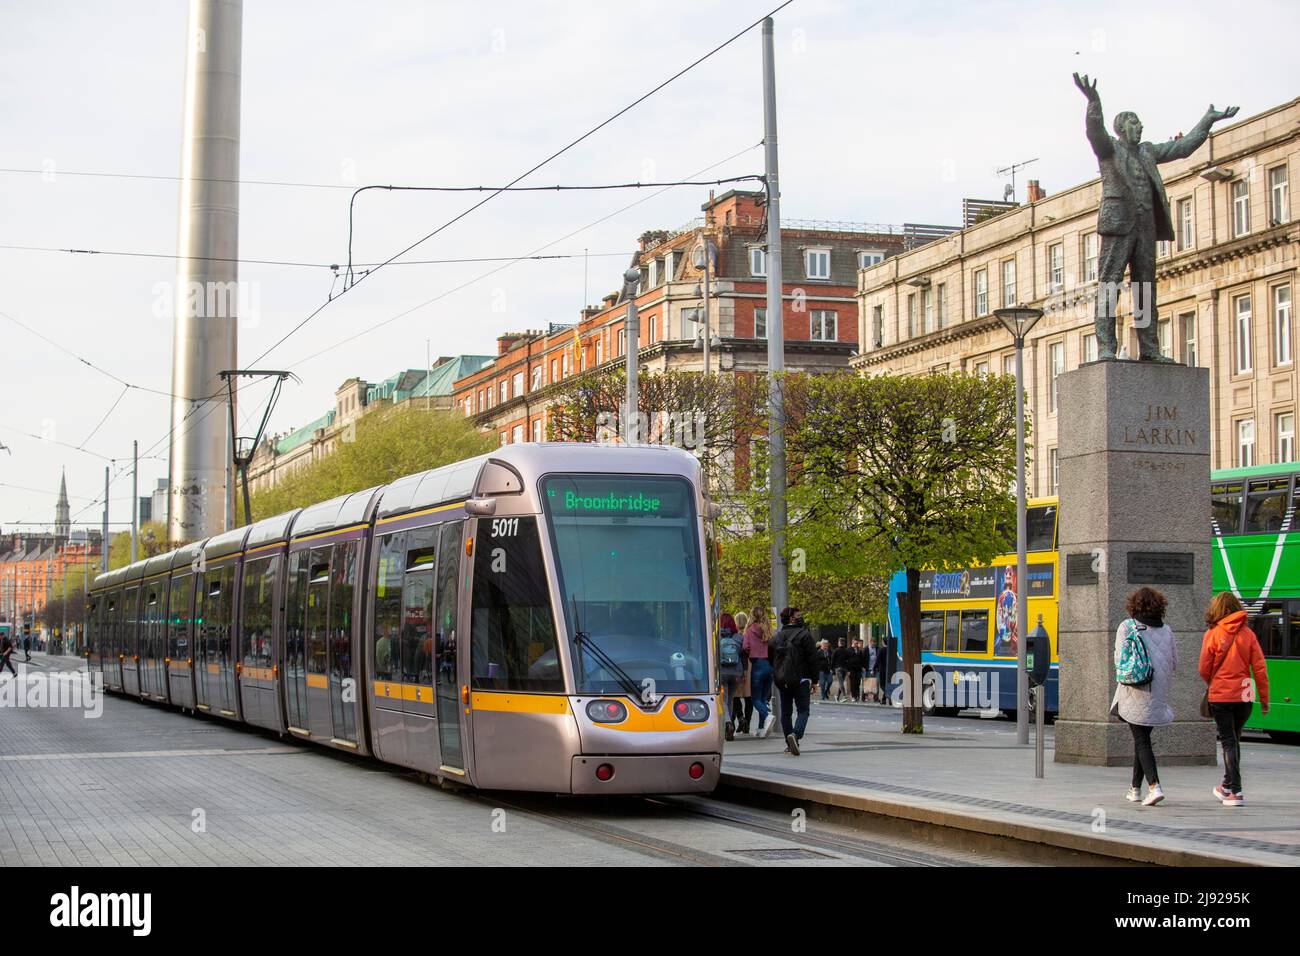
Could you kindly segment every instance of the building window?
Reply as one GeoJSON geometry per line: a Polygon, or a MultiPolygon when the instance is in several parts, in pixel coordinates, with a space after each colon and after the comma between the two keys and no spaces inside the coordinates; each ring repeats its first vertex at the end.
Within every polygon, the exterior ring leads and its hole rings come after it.
{"type": "Polygon", "coordinates": [[[925,334],[934,331],[934,315],[931,288],[927,287],[922,290],[922,298],[923,326],[925,334]]]}
{"type": "Polygon", "coordinates": [[[542,387],[543,383],[544,367],[540,365],[533,367],[531,374],[531,383],[530,388],[534,391],[542,387]]]}
{"type": "Polygon", "coordinates": [[[766,311],[766,307],[756,307],[754,311],[754,338],[766,339],[768,336],[766,311]]]}
{"type": "Polygon", "coordinates": [[[1049,475],[1050,487],[1049,494],[1054,495],[1058,494],[1059,488],[1059,462],[1058,449],[1053,447],[1048,449],[1049,467],[1049,475]]]}
{"type": "Polygon", "coordinates": [[[1016,305],[1016,276],[1015,259],[1003,261],[1002,268],[1003,306],[1009,308],[1016,305]]]}
{"type": "Polygon", "coordinates": [[[659,285],[661,266],[661,260],[654,259],[649,262],[649,272],[648,285],[652,287],[659,285]]]}
{"type": "Polygon", "coordinates": [[[1184,345],[1184,363],[1189,367],[1195,367],[1197,363],[1197,339],[1196,312],[1189,312],[1180,316],[1181,334],[1184,345]]]}
{"type": "Polygon", "coordinates": [[[1051,291],[1060,292],[1064,286],[1064,252],[1063,243],[1056,243],[1049,247],[1049,272],[1051,291]]]}
{"type": "Polygon", "coordinates": [[[947,306],[946,283],[940,283],[937,287],[936,295],[937,303],[937,326],[940,330],[945,327],[947,320],[947,306]]]}
{"type": "Polygon", "coordinates": [[[1238,467],[1251,467],[1255,464],[1254,451],[1255,440],[1253,419],[1239,421],[1237,426],[1238,440],[1238,467]]]}
{"type": "Polygon", "coordinates": [[[874,250],[869,251],[862,251],[858,253],[859,269],[865,269],[880,263],[884,261],[885,255],[884,251],[874,250]]]}
{"type": "Polygon", "coordinates": [[[978,318],[988,314],[988,282],[987,269],[976,271],[974,278],[975,286],[975,313],[978,318]]]}
{"type": "Polygon", "coordinates": [[[558,381],[558,372],[557,359],[552,358],[550,365],[550,379],[552,383],[558,381]]]}
{"type": "Polygon", "coordinates": [[[603,361],[603,339],[598,338],[595,344],[595,361],[596,365],[600,365],[603,361]]]}
{"type": "Polygon", "coordinates": [[[990,373],[990,363],[986,360],[975,363],[974,372],[976,376],[987,377],[990,373]]]}
{"type": "Polygon", "coordinates": [[[810,279],[830,279],[830,249],[807,249],[805,253],[806,277],[810,279]]]}
{"type": "Polygon", "coordinates": [[[1003,375],[1015,377],[1015,353],[1010,353],[1003,356],[1003,375]]]}
{"type": "Polygon", "coordinates": [[[1289,217],[1289,188],[1287,166],[1281,165],[1269,170],[1270,225],[1279,225],[1288,221],[1289,217]]]}
{"type": "Polygon", "coordinates": [[[1168,358],[1172,358],[1172,343],[1171,339],[1172,323],[1169,318],[1158,320],[1157,325],[1157,337],[1161,356],[1168,358]]]}
{"type": "Polygon", "coordinates": [[[1295,415],[1289,412],[1276,415],[1277,463],[1291,462],[1295,460],[1295,415]]]}
{"type": "Polygon", "coordinates": [[[1098,361],[1098,341],[1095,333],[1086,333],[1083,335],[1082,346],[1083,362],[1087,363],[1098,361]]]}
{"type": "Polygon", "coordinates": [[[1232,183],[1233,237],[1240,237],[1245,235],[1250,231],[1249,212],[1249,195],[1248,182],[1244,179],[1232,183]]]}
{"type": "Polygon", "coordinates": [[[516,425],[512,427],[511,436],[511,442],[516,444],[522,442],[523,438],[523,425],[516,425]]]}
{"type": "Polygon", "coordinates": [[[465,399],[464,404],[465,414],[467,418],[472,415],[473,407],[473,397],[471,396],[465,399]]]}
{"type": "Polygon", "coordinates": [[[917,306],[915,292],[907,295],[907,321],[906,338],[909,339],[916,337],[917,333],[917,306]]]}
{"type": "Polygon", "coordinates": [[[500,433],[500,444],[503,448],[508,442],[508,432],[504,431],[500,433]]]}
{"type": "Polygon", "coordinates": [[[1193,206],[1191,197],[1177,201],[1178,243],[1178,251],[1184,251],[1192,249],[1194,245],[1192,210],[1193,206]]]}
{"type": "Polygon", "coordinates": [[[561,352],[561,377],[567,377],[571,372],[571,354],[570,350],[566,348],[561,352]]]}
{"type": "Polygon", "coordinates": [[[1065,369],[1064,343],[1058,342],[1049,345],[1049,373],[1050,377],[1049,398],[1049,413],[1057,411],[1058,403],[1058,380],[1060,375],[1065,369]]]}
{"type": "Polygon", "coordinates": [[[532,421],[532,441],[539,444],[542,440],[542,421],[540,418],[532,421]]]}
{"type": "Polygon", "coordinates": [[[1097,232],[1084,234],[1083,241],[1084,282],[1095,282],[1098,278],[1099,244],[1097,232]]]}
{"type": "Polygon", "coordinates": [[[509,400],[508,389],[508,382],[504,380],[499,383],[500,399],[500,403],[504,403],[509,400]]]}
{"type": "Polygon", "coordinates": [[[883,310],[883,306],[877,305],[873,307],[872,330],[872,335],[871,340],[874,349],[880,349],[883,345],[883,333],[884,329],[883,310]]]}
{"type": "Polygon", "coordinates": [[[1291,295],[1291,285],[1279,285],[1273,289],[1273,324],[1275,364],[1279,366],[1292,364],[1291,295]]]}
{"type": "Polygon", "coordinates": [[[513,397],[520,397],[524,391],[524,372],[514,373],[512,383],[513,397]]]}
{"type": "Polygon", "coordinates": [[[763,247],[757,246],[751,246],[749,250],[750,273],[752,277],[766,277],[766,251],[763,247]]]}
{"type": "Polygon", "coordinates": [[[815,341],[837,341],[837,313],[832,310],[811,310],[811,339],[815,341]]]}
{"type": "Polygon", "coordinates": [[[1242,295],[1233,299],[1234,306],[1233,311],[1235,318],[1236,369],[1237,373],[1249,372],[1252,368],[1251,347],[1252,318],[1250,296],[1242,295]]]}

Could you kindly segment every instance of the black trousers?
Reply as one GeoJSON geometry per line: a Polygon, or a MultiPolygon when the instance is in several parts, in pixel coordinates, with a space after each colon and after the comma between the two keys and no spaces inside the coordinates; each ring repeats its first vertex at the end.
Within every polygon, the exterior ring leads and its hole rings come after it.
{"type": "Polygon", "coordinates": [[[732,722],[747,731],[752,719],[754,708],[752,697],[742,697],[731,695],[731,716],[732,722]]]}
{"type": "Polygon", "coordinates": [[[18,676],[12,662],[11,656],[6,656],[0,659],[0,673],[3,673],[4,668],[7,666],[12,674],[16,677],[18,676]]]}
{"type": "Polygon", "coordinates": [[[1209,707],[1217,727],[1224,757],[1224,777],[1221,786],[1235,793],[1241,792],[1242,786],[1240,766],[1240,742],[1242,729],[1250,717],[1253,710],[1253,701],[1220,703],[1211,701],[1209,707]]]}
{"type": "Polygon", "coordinates": [[[1157,766],[1151,742],[1152,727],[1148,726],[1129,723],[1134,740],[1135,752],[1133,767],[1132,786],[1136,788],[1141,786],[1144,776],[1150,787],[1159,783],[1157,766]]]}

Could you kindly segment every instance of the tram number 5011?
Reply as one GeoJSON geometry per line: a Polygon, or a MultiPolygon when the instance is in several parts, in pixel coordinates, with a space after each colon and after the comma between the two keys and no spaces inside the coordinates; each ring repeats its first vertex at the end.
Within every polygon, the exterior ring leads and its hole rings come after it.
{"type": "Polygon", "coordinates": [[[519,518],[513,518],[493,519],[491,526],[491,537],[495,538],[502,537],[513,537],[517,535],[519,524],[519,518]]]}

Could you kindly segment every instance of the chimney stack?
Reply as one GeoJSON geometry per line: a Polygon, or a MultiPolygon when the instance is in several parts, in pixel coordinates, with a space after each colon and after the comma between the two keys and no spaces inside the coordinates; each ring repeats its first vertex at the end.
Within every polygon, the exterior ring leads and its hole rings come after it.
{"type": "Polygon", "coordinates": [[[1027,192],[1027,202],[1033,203],[1046,198],[1047,194],[1041,187],[1038,180],[1034,179],[1028,181],[1027,192]]]}

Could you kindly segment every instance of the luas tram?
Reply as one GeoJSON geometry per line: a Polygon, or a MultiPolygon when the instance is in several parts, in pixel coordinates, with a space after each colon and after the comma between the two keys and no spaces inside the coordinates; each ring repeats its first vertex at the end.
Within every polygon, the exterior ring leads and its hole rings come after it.
{"type": "Polygon", "coordinates": [[[710,571],[710,512],[697,459],[678,449],[570,444],[521,444],[258,522],[97,577],[89,595],[89,664],[109,690],[363,754],[469,786],[568,793],[670,793],[710,791],[718,780],[722,744],[710,571]]]}

